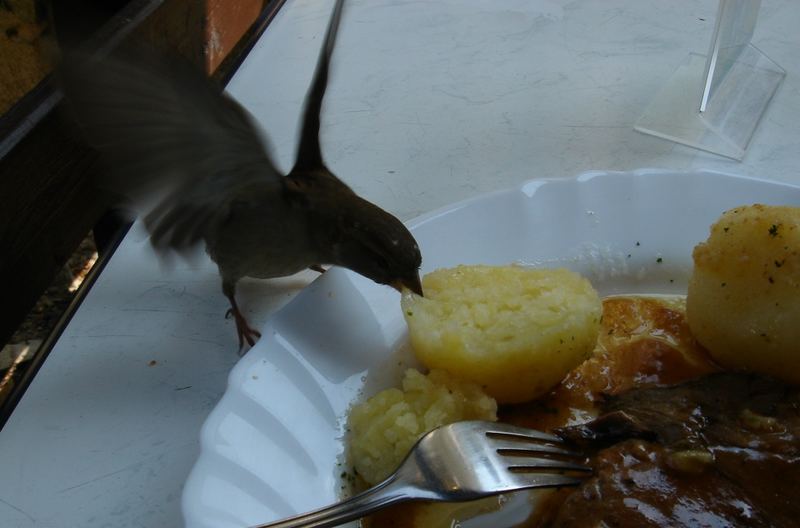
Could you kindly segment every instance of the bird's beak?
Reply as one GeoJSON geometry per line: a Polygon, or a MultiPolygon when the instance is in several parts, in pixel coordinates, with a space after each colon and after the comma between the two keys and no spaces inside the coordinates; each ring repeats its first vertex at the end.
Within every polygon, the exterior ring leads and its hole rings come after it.
{"type": "Polygon", "coordinates": [[[397,279],[391,283],[392,287],[401,292],[406,288],[410,290],[414,293],[420,296],[423,296],[423,292],[420,278],[418,272],[412,276],[404,278],[397,279]]]}

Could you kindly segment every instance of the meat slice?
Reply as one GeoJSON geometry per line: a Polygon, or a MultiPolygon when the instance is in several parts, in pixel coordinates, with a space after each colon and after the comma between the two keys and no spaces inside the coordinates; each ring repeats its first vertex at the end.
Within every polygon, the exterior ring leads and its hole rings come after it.
{"type": "Polygon", "coordinates": [[[720,372],[674,386],[634,390],[606,399],[601,417],[584,425],[561,429],[560,434],[589,452],[596,473],[562,503],[549,526],[568,527],[795,527],[800,519],[800,389],[762,376],[720,372]]]}

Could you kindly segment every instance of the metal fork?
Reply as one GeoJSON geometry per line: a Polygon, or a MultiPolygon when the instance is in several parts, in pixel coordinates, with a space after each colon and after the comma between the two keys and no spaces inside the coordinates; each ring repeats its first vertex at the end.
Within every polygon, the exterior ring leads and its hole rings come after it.
{"type": "Polygon", "coordinates": [[[252,528],[319,528],[335,526],[359,518],[395,503],[413,500],[442,501],[454,502],[474,500],[493,495],[526,489],[573,486],[582,483],[582,478],[591,473],[591,468],[576,462],[584,456],[561,447],[563,441],[559,437],[538,431],[505,424],[480,421],[463,421],[434,429],[419,440],[398,469],[384,481],[369,489],[337,504],[276,522],[259,525],[252,528]]]}

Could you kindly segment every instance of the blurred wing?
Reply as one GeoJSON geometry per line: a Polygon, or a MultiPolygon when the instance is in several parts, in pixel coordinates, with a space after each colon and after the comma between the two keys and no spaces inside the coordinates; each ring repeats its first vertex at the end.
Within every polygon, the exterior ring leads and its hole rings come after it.
{"type": "Polygon", "coordinates": [[[58,72],[67,102],[90,142],[112,166],[103,184],[133,200],[147,215],[145,219],[154,246],[158,248],[185,249],[199,241],[212,223],[226,213],[231,200],[252,185],[273,187],[278,194],[283,187],[283,179],[270,160],[256,126],[247,112],[208,79],[185,63],[138,49],[128,50],[96,61],[79,55],[66,55],[58,72]]]}

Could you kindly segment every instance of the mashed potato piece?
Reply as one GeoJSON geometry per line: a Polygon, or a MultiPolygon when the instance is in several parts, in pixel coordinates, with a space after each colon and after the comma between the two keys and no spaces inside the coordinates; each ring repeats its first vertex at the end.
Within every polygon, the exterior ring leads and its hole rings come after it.
{"type": "Polygon", "coordinates": [[[714,359],[727,368],[750,370],[775,376],[790,382],[800,383],[800,253],[800,208],[753,205],[728,210],[712,227],[709,239],[694,249],[694,270],[689,285],[687,300],[687,315],[690,329],[699,342],[707,348],[714,359]]]}
{"type": "Polygon", "coordinates": [[[378,484],[396,469],[419,438],[436,427],[463,420],[483,420],[496,421],[497,403],[474,384],[457,380],[445,372],[433,370],[426,376],[414,369],[407,369],[402,384],[402,390],[394,388],[384,390],[363,403],[352,406],[349,417],[349,455],[355,471],[370,485],[378,484]]]}
{"type": "Polygon", "coordinates": [[[424,298],[405,292],[402,301],[404,315],[409,328],[411,343],[419,360],[430,369],[445,369],[457,377],[477,383],[502,404],[529,401],[547,392],[563,379],[566,374],[590,355],[597,341],[601,312],[601,301],[588,280],[566,269],[535,269],[516,266],[490,266],[476,265],[437,270],[423,278],[424,298]]]}

